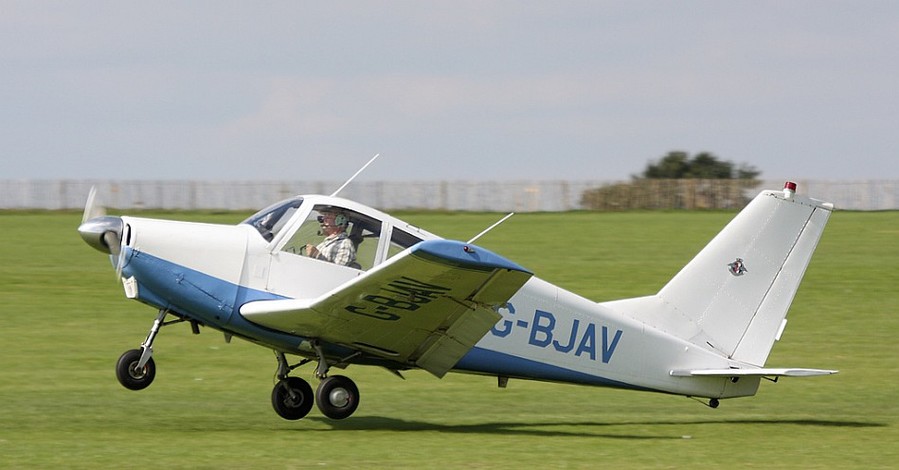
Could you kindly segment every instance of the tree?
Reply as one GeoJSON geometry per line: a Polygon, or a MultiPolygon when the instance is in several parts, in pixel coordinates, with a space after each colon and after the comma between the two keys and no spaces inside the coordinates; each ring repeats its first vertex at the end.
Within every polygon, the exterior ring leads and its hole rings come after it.
{"type": "Polygon", "coordinates": [[[721,161],[711,153],[705,152],[700,153],[691,158],[684,151],[671,151],[656,163],[649,163],[640,177],[634,177],[634,179],[644,178],[649,179],[740,179],[753,180],[761,173],[750,165],[742,164],[737,169],[731,161],[721,161]]]}
{"type": "Polygon", "coordinates": [[[587,209],[600,210],[661,209],[680,208],[734,208],[743,206],[748,200],[743,191],[758,184],[756,178],[761,172],[751,165],[745,164],[736,165],[729,161],[721,161],[710,152],[703,152],[691,157],[684,151],[671,151],[657,162],[650,162],[640,176],[634,175],[631,182],[621,182],[584,191],[581,198],[581,205],[587,209]]]}

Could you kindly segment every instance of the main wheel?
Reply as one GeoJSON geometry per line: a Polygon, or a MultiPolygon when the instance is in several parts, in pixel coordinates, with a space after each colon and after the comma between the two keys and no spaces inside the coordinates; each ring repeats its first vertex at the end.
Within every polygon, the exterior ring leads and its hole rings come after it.
{"type": "Polygon", "coordinates": [[[312,408],[314,399],[313,391],[309,383],[300,378],[294,377],[289,377],[278,382],[273,389],[271,398],[273,407],[277,414],[283,418],[289,420],[297,420],[306,416],[312,408]]]}
{"type": "Polygon", "coordinates": [[[357,408],[359,404],[359,392],[357,387],[354,382],[345,376],[336,375],[325,378],[321,381],[316,391],[316,401],[319,408],[324,415],[332,419],[343,419],[349,417],[357,408]]]}
{"type": "Polygon", "coordinates": [[[116,366],[116,375],[119,382],[125,387],[131,390],[141,390],[149,386],[154,380],[156,371],[154,359],[150,357],[146,364],[138,370],[137,366],[142,354],[142,350],[134,349],[121,354],[116,366]]]}

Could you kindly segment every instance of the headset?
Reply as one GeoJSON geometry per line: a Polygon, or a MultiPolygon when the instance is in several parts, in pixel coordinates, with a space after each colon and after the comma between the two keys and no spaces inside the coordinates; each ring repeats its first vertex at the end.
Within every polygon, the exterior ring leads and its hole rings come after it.
{"type": "MultiPolygon", "coordinates": [[[[334,220],[334,226],[346,228],[348,226],[349,220],[347,216],[342,213],[336,213],[334,220]]],[[[318,215],[317,220],[320,224],[324,224],[324,215],[318,215]]]]}

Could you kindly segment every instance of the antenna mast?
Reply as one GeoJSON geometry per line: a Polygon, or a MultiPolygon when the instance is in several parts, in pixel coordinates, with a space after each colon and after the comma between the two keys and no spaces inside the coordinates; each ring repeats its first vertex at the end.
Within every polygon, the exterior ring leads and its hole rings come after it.
{"type": "Polygon", "coordinates": [[[495,223],[471,239],[466,242],[470,244],[499,225],[504,222],[516,213],[511,212],[495,223]]]}
{"type": "Polygon", "coordinates": [[[378,158],[380,154],[378,153],[365,164],[342,185],[335,191],[329,196],[334,197],[348,185],[363,171],[372,163],[378,158]]]}

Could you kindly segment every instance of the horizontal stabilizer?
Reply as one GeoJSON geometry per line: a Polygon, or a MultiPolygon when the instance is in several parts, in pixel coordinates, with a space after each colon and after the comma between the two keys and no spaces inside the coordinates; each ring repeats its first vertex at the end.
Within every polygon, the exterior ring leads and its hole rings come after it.
{"type": "Polygon", "coordinates": [[[704,376],[705,377],[739,377],[750,376],[773,377],[787,376],[788,377],[802,377],[826,375],[837,374],[837,370],[808,369],[804,368],[745,368],[743,369],[707,369],[685,370],[671,370],[669,375],[677,377],[704,376]]]}

